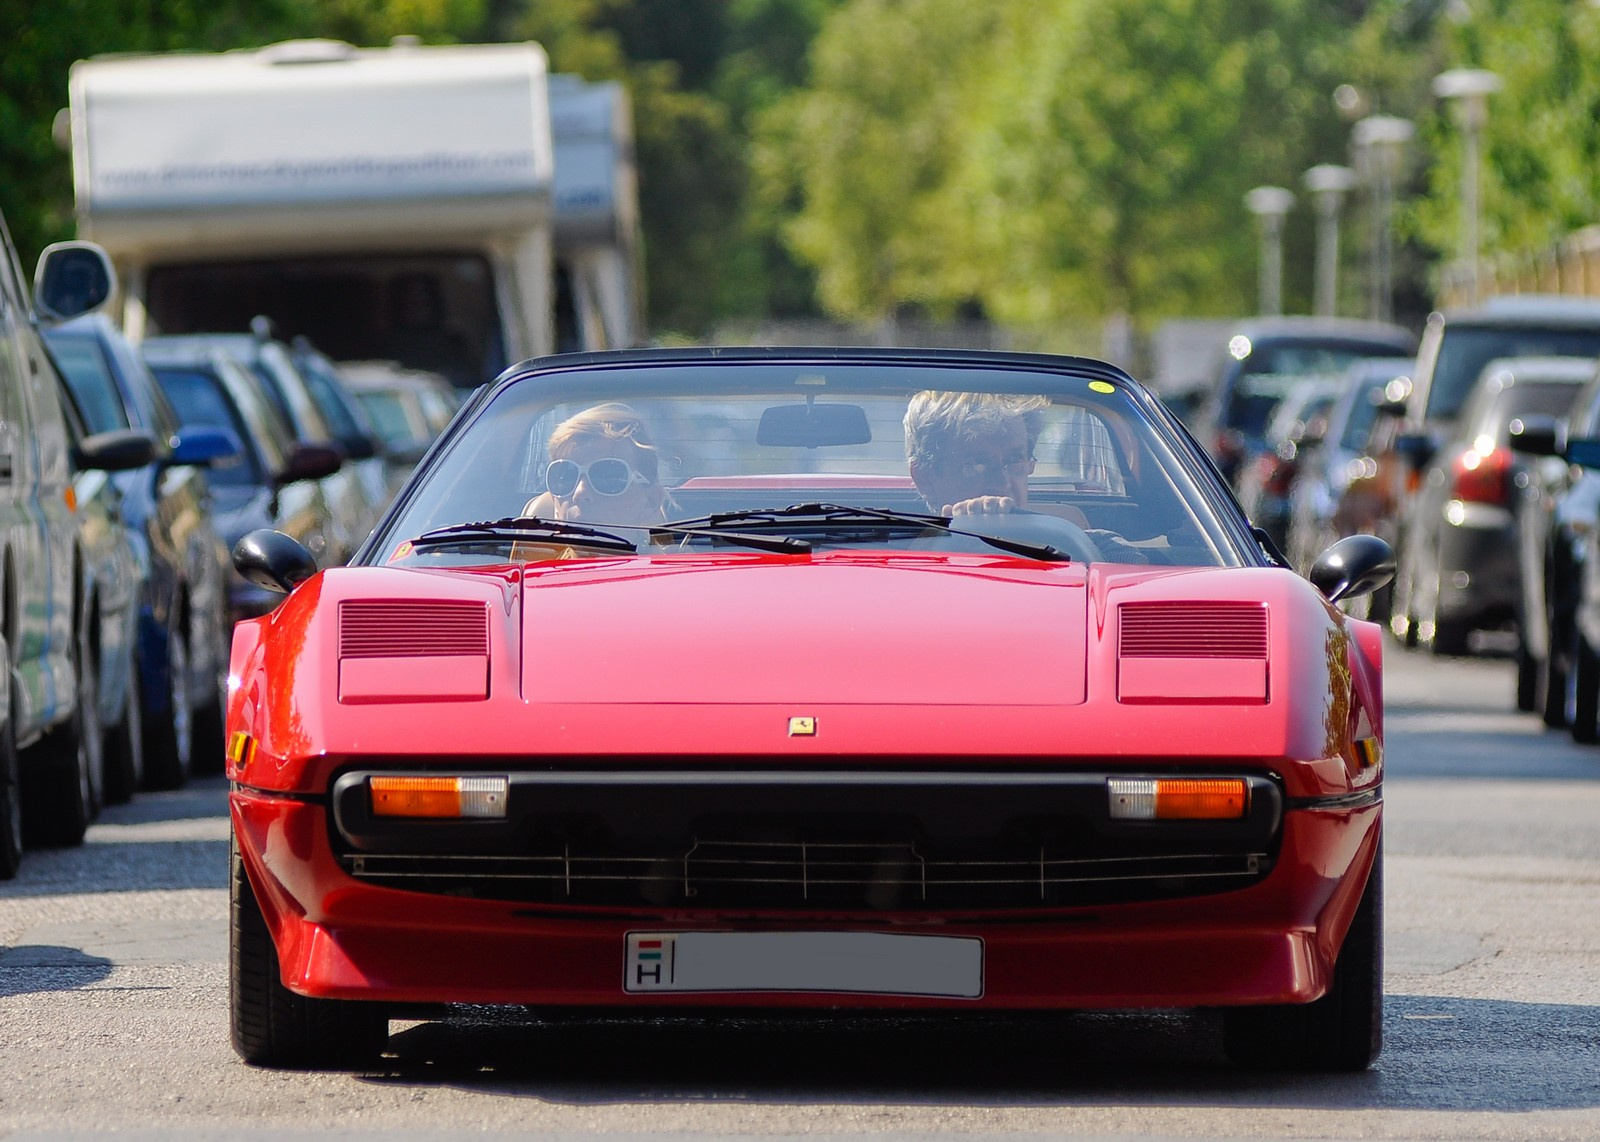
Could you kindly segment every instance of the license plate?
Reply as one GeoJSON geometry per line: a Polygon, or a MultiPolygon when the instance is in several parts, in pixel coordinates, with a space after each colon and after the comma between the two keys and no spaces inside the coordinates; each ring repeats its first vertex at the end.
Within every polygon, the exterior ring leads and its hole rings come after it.
{"type": "Polygon", "coordinates": [[[625,992],[796,992],[851,993],[979,999],[984,991],[984,944],[981,938],[847,932],[629,932],[626,937],[625,992]]]}

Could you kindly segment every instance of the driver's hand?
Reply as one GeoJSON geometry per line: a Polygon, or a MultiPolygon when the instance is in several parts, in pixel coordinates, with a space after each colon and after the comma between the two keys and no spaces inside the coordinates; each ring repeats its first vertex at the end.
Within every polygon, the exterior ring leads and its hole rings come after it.
{"type": "Polygon", "coordinates": [[[941,509],[941,514],[952,517],[1000,515],[1018,511],[1016,501],[1010,497],[986,495],[969,499],[946,505],[941,509]]]}

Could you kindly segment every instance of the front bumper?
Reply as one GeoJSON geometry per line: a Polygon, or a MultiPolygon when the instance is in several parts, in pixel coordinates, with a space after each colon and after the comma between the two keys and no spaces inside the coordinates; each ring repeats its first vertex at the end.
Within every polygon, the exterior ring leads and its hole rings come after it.
{"type": "Polygon", "coordinates": [[[340,860],[325,804],[235,787],[230,814],[248,875],[274,936],[285,986],[306,996],[416,1003],[468,1003],[637,1008],[707,1005],[707,994],[624,992],[628,932],[779,931],[877,932],[976,937],[984,940],[983,994],[973,999],[827,993],[719,993],[709,998],[719,1005],[798,1008],[1129,1008],[1309,1002],[1324,993],[1377,847],[1382,804],[1285,811],[1271,871],[1246,887],[1174,899],[987,911],[907,906],[881,912],[685,906],[580,906],[416,892],[356,879],[340,860]]]}

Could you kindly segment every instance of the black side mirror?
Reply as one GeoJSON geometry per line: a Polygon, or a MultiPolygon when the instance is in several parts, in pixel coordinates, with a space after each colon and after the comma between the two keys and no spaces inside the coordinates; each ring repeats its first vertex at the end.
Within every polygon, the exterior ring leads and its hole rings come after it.
{"type": "Polygon", "coordinates": [[[106,251],[95,243],[72,241],[52,244],[43,251],[37,264],[34,287],[34,310],[43,322],[54,324],[98,310],[108,302],[116,286],[115,270],[106,251]]]}
{"type": "Polygon", "coordinates": [[[1600,469],[1600,438],[1589,437],[1568,440],[1562,455],[1571,463],[1589,469],[1600,469]]]}
{"type": "Polygon", "coordinates": [[[1437,445],[1431,436],[1425,433],[1403,433],[1395,439],[1395,451],[1403,457],[1414,470],[1420,470],[1428,464],[1437,450],[1437,445]]]}
{"type": "Polygon", "coordinates": [[[1393,551],[1387,542],[1373,535],[1359,534],[1340,539],[1316,558],[1309,572],[1308,579],[1331,602],[1362,596],[1379,589],[1393,580],[1396,570],[1396,563],[1393,551]]]}
{"type": "Polygon", "coordinates": [[[271,529],[259,529],[246,534],[234,547],[232,557],[234,567],[247,581],[270,590],[287,593],[317,573],[316,560],[305,547],[288,535],[271,529]]]}
{"type": "Polygon", "coordinates": [[[1514,451],[1536,456],[1561,456],[1565,428],[1561,419],[1546,415],[1529,414],[1512,420],[1508,426],[1509,447],[1514,451]]]}
{"type": "Polygon", "coordinates": [[[372,437],[361,433],[354,433],[340,438],[340,444],[344,449],[349,460],[356,461],[372,459],[380,454],[378,442],[372,437]]]}
{"type": "Polygon", "coordinates": [[[347,456],[341,447],[327,443],[309,443],[301,442],[294,445],[283,468],[274,478],[274,482],[280,486],[302,481],[322,479],[332,475],[340,469],[347,456]]]}
{"type": "Polygon", "coordinates": [[[74,466],[80,470],[125,471],[144,467],[155,462],[161,451],[157,441],[146,431],[134,429],[123,429],[88,435],[78,442],[73,454],[74,466]]]}

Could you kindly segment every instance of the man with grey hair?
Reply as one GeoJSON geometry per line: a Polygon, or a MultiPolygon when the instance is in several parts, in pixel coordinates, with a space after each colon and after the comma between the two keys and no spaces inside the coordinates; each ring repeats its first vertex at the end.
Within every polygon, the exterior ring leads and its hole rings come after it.
{"type": "Polygon", "coordinates": [[[910,476],[929,508],[945,516],[994,515],[1026,510],[1028,499],[1028,479],[1034,469],[1034,449],[1050,402],[1046,397],[975,392],[928,391],[917,392],[910,400],[903,424],[910,476]]]}

